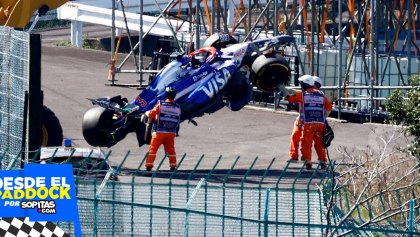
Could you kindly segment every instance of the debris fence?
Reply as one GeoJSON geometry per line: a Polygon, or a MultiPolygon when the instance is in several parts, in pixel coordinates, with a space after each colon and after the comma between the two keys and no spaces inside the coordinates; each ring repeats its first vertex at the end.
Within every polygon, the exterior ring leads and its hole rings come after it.
{"type": "MultiPolygon", "coordinates": [[[[231,166],[218,169],[222,155],[218,158],[210,169],[198,169],[204,155],[199,158],[194,168],[189,170],[183,170],[183,162],[188,155],[181,157],[178,168],[173,172],[160,169],[163,163],[167,162],[165,156],[155,170],[150,172],[135,168],[131,169],[122,167],[129,154],[129,152],[120,165],[111,167],[107,170],[101,170],[101,163],[88,169],[96,170],[96,175],[87,177],[75,171],[77,192],[80,220],[84,236],[324,236],[329,231],[336,230],[334,237],[349,231],[352,236],[371,236],[377,233],[393,236],[414,236],[419,225],[418,211],[413,210],[408,213],[406,222],[411,223],[405,231],[397,228],[393,225],[375,225],[359,226],[356,218],[364,218],[359,215],[339,225],[337,220],[344,215],[347,200],[343,198],[332,206],[329,218],[327,214],[327,197],[322,196],[320,190],[323,186],[327,191],[332,177],[331,166],[322,171],[317,163],[313,170],[307,171],[303,162],[285,162],[284,169],[277,169],[275,157],[265,169],[258,169],[254,167],[257,157],[247,169],[235,167],[241,157],[236,158],[231,166]],[[111,176],[118,176],[119,180],[110,179],[111,176]]],[[[73,230],[73,224],[68,222],[57,223],[64,230],[70,234],[73,230]]],[[[143,167],[145,157],[139,166],[143,167]]],[[[109,152],[104,162],[111,156],[109,152]]]]}
{"type": "Polygon", "coordinates": [[[9,165],[8,161],[13,157],[21,153],[22,148],[24,128],[24,111],[25,91],[28,91],[29,83],[29,34],[25,32],[15,30],[9,27],[0,27],[0,115],[0,149],[0,155],[4,155],[9,158],[0,163],[0,169],[6,169],[9,165]]]}

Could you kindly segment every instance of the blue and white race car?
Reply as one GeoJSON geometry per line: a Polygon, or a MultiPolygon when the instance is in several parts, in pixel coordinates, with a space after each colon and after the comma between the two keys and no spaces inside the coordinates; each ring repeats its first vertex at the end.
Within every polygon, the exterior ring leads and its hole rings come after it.
{"type": "Polygon", "coordinates": [[[87,111],[84,116],[82,126],[84,138],[90,145],[111,147],[124,138],[129,132],[136,132],[139,146],[150,143],[150,129],[146,129],[146,117],[144,113],[152,108],[161,100],[165,100],[165,88],[169,86],[177,90],[176,102],[180,105],[182,114],[181,121],[187,120],[192,121],[196,117],[202,116],[206,113],[213,113],[226,106],[233,111],[237,111],[244,107],[251,99],[254,86],[265,92],[276,92],[280,84],[288,84],[291,76],[290,69],[288,62],[281,53],[285,46],[295,43],[292,36],[284,35],[237,44],[234,38],[226,34],[214,34],[205,42],[203,47],[187,55],[183,54],[174,56],[174,60],[167,65],[158,73],[150,84],[130,103],[120,96],[91,99],[92,103],[97,106],[87,111]]]}

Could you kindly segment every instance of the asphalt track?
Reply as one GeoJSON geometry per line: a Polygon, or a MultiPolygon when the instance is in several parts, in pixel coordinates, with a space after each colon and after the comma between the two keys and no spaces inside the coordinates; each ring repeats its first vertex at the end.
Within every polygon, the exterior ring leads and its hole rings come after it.
{"type": "MultiPolygon", "coordinates": [[[[276,158],[271,169],[282,169],[288,160],[289,140],[296,114],[292,112],[274,111],[272,109],[247,107],[237,112],[233,112],[226,109],[196,119],[198,126],[185,122],[181,124],[180,135],[176,140],[176,150],[179,157],[188,154],[182,165],[182,169],[193,169],[201,156],[205,156],[197,169],[210,169],[221,154],[221,164],[217,167],[230,168],[237,157],[241,157],[235,167],[246,169],[250,167],[254,160],[258,157],[253,169],[266,169],[272,159],[276,158]]],[[[58,33],[51,31],[42,32],[43,43],[42,50],[42,88],[44,92],[44,104],[53,110],[61,122],[65,137],[73,139],[75,146],[89,146],[82,137],[81,125],[83,114],[93,106],[86,98],[121,95],[131,100],[141,91],[135,88],[108,86],[107,77],[111,53],[103,51],[55,46],[56,42],[70,37],[70,31],[66,29],[58,33]]],[[[345,123],[333,120],[330,123],[334,130],[336,137],[328,151],[332,159],[339,160],[340,156],[336,149],[346,147],[350,150],[361,150],[378,148],[380,143],[379,135],[391,133],[395,128],[382,125],[345,123]]],[[[148,146],[138,147],[135,134],[131,134],[122,141],[111,148],[112,152],[110,159],[113,164],[119,164],[129,150],[130,154],[124,164],[125,168],[136,169],[148,150],[148,146]]],[[[121,74],[117,76],[119,83],[137,83],[138,75],[130,74],[121,74]]],[[[163,155],[163,146],[158,153],[156,165],[163,155]]],[[[167,163],[162,168],[167,169],[167,163]]]]}

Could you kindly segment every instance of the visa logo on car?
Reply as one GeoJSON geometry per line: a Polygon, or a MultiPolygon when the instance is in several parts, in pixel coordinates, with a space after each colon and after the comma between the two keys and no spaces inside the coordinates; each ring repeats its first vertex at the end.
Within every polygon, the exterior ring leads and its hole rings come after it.
{"type": "Polygon", "coordinates": [[[203,86],[200,90],[204,91],[204,92],[209,98],[213,98],[215,94],[216,94],[222,89],[223,89],[229,79],[230,79],[231,75],[229,71],[227,69],[223,68],[222,70],[223,71],[216,74],[215,78],[212,79],[208,81],[206,85],[203,86]]]}

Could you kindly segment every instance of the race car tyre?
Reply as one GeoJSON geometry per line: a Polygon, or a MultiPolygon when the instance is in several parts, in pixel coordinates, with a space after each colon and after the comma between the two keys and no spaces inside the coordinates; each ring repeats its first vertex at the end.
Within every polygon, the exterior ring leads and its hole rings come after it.
{"type": "Polygon", "coordinates": [[[277,86],[282,83],[287,84],[290,79],[290,69],[289,65],[287,61],[284,57],[280,56],[266,55],[261,55],[252,63],[252,70],[254,74],[254,84],[261,90],[265,92],[274,92],[278,91],[277,86]]]}
{"type": "Polygon", "coordinates": [[[57,117],[54,112],[47,107],[43,106],[42,114],[41,129],[42,133],[41,140],[41,146],[45,147],[48,146],[61,146],[63,141],[63,132],[62,127],[57,117]]]}
{"type": "Polygon", "coordinates": [[[82,123],[82,127],[83,135],[87,143],[93,146],[108,147],[110,143],[109,135],[112,130],[112,120],[113,112],[104,108],[100,107],[94,107],[86,112],[83,118],[82,123]]]}
{"type": "Polygon", "coordinates": [[[246,105],[247,105],[252,97],[252,91],[253,87],[250,78],[250,70],[248,66],[242,66],[234,75],[232,79],[227,86],[229,88],[225,96],[227,100],[226,106],[233,111],[238,111],[246,105]]]}
{"type": "Polygon", "coordinates": [[[151,125],[145,124],[147,123],[140,122],[135,132],[136,132],[136,136],[138,141],[138,146],[140,147],[146,144],[150,144],[151,138],[152,129],[151,125]]]}
{"type": "Polygon", "coordinates": [[[219,50],[231,44],[235,44],[239,42],[235,39],[235,38],[228,34],[225,34],[215,33],[205,40],[205,41],[202,47],[213,47],[219,50]]]}

